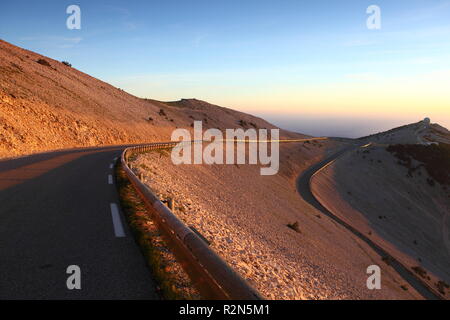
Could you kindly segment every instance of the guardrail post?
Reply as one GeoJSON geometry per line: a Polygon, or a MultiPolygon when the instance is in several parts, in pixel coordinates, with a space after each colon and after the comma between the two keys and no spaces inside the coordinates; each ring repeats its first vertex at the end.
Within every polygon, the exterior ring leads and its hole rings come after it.
{"type": "Polygon", "coordinates": [[[169,209],[173,211],[175,206],[175,200],[173,198],[169,198],[167,204],[168,202],[168,205],[169,209]]]}

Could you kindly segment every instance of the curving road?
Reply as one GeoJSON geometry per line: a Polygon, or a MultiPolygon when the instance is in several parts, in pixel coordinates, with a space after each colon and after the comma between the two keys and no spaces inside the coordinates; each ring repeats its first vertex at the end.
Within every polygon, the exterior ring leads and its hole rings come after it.
{"type": "MultiPolygon", "coordinates": [[[[159,299],[155,285],[143,257],[129,232],[118,207],[119,202],[113,178],[113,160],[120,155],[126,146],[111,147],[76,149],[45,153],[14,159],[0,161],[0,299],[159,299]],[[69,290],[66,285],[67,277],[66,270],[69,265],[78,265],[81,269],[81,290],[69,290]]],[[[303,199],[320,211],[345,227],[364,241],[381,256],[390,256],[368,238],[332,214],[315,199],[309,187],[309,182],[313,174],[344,153],[360,146],[353,145],[334,154],[306,170],[297,180],[298,190],[303,199]]],[[[439,298],[418,280],[413,274],[394,259],[392,265],[410,285],[428,299],[439,298]]]]}
{"type": "Polygon", "coordinates": [[[112,166],[115,157],[119,157],[125,147],[106,147],[69,150],[39,154],[15,159],[0,161],[0,299],[159,299],[154,282],[146,265],[143,257],[129,232],[118,208],[118,197],[114,183],[112,166]],[[81,290],[69,290],[66,285],[67,277],[66,270],[69,265],[78,265],[81,269],[81,290]]]}
{"type": "MultiPolygon", "coordinates": [[[[136,244],[130,235],[119,208],[119,201],[114,184],[113,171],[114,162],[127,146],[116,146],[65,150],[43,153],[19,158],[0,161],[0,300],[5,299],[159,299],[154,281],[136,244]],[[69,276],[66,272],[67,268],[73,265],[79,266],[81,270],[81,290],[68,290],[66,283],[69,276]]],[[[322,138],[297,140],[297,141],[318,140],[322,138]]]]}
{"type": "Polygon", "coordinates": [[[335,215],[321,204],[314,196],[310,188],[310,181],[313,175],[336,160],[338,158],[345,153],[358,148],[368,146],[360,144],[358,145],[352,145],[337,152],[312,166],[303,172],[297,179],[297,190],[301,197],[309,204],[322,213],[335,221],[344,227],[366,243],[379,255],[382,257],[388,257],[390,261],[390,265],[399,273],[402,278],[426,299],[435,300],[441,299],[442,298],[438,295],[419,279],[410,271],[398,261],[382,248],[375,243],[369,238],[335,215]]]}

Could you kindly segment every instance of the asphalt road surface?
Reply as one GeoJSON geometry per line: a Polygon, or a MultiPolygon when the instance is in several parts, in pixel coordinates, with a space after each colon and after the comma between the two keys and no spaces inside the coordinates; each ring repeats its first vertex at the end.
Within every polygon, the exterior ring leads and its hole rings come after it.
{"type": "Polygon", "coordinates": [[[353,145],[341,150],[321,161],[313,165],[302,173],[297,180],[297,189],[301,197],[312,206],[344,227],[365,242],[378,254],[382,257],[388,257],[390,260],[390,264],[402,277],[406,281],[420,293],[424,298],[432,300],[440,299],[441,298],[432,291],[418,279],[405,267],[383,249],[362,233],[357,230],[347,223],[336,216],[322,205],[313,195],[310,186],[310,179],[316,172],[345,153],[362,146],[362,144],[358,145],[353,145]]]}
{"type": "Polygon", "coordinates": [[[114,175],[112,166],[115,157],[119,157],[124,147],[107,147],[105,148],[77,149],[40,154],[0,162],[0,299],[159,299],[153,279],[143,257],[129,231],[120,210],[118,197],[114,183],[114,175]],[[81,271],[81,289],[69,290],[66,283],[71,274],[66,274],[67,268],[72,265],[79,266],[81,271]]]}

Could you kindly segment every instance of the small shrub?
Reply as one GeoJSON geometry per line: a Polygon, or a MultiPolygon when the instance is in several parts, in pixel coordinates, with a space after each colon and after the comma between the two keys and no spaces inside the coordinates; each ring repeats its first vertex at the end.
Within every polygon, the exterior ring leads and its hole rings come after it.
{"type": "Polygon", "coordinates": [[[388,265],[390,265],[392,261],[392,259],[393,258],[389,257],[386,256],[382,258],[382,261],[386,263],[388,265]]]}
{"type": "Polygon", "coordinates": [[[158,149],[154,151],[160,155],[160,158],[163,157],[169,156],[170,154],[170,152],[166,149],[158,149]]]}
{"type": "Polygon", "coordinates": [[[69,67],[73,67],[72,66],[69,62],[66,61],[62,61],[62,65],[63,64],[69,67]]]}
{"type": "Polygon", "coordinates": [[[239,125],[243,127],[246,127],[248,124],[246,121],[241,119],[241,120],[238,121],[239,125]]]}
{"type": "Polygon", "coordinates": [[[164,109],[161,108],[159,112],[159,115],[162,116],[167,116],[164,110],[164,109]]]}
{"type": "Polygon", "coordinates": [[[423,278],[427,278],[427,271],[422,268],[423,267],[417,266],[416,267],[412,267],[412,270],[421,277],[423,278]]]}
{"type": "Polygon", "coordinates": [[[38,62],[36,63],[38,63],[44,66],[51,67],[50,63],[46,60],[44,59],[40,59],[36,61],[38,62]]]}
{"type": "Polygon", "coordinates": [[[292,224],[287,224],[287,228],[288,227],[298,233],[300,233],[301,232],[299,228],[299,224],[296,220],[296,222],[292,224]]]}
{"type": "Polygon", "coordinates": [[[440,293],[445,295],[446,293],[445,291],[449,289],[450,289],[450,284],[449,286],[446,282],[439,280],[441,281],[439,281],[435,284],[437,288],[440,293]]]}

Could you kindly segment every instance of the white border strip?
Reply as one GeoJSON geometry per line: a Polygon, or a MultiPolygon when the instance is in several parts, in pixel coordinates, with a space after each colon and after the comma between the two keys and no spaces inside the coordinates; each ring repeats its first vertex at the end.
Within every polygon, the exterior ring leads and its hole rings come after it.
{"type": "Polygon", "coordinates": [[[111,211],[113,224],[115,236],[118,237],[125,237],[125,234],[122,223],[120,218],[119,211],[117,204],[113,203],[110,204],[111,208],[111,211]]]}

